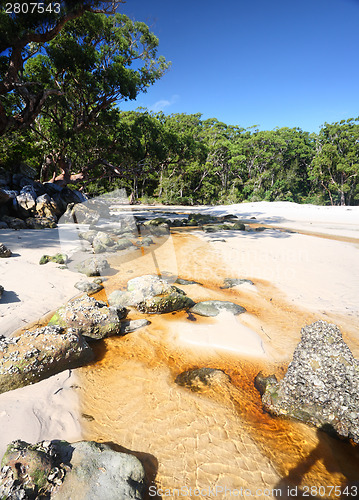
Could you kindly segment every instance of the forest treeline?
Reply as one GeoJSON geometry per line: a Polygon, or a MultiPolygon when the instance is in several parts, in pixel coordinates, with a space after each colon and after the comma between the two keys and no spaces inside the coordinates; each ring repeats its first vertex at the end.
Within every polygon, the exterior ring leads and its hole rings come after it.
{"type": "Polygon", "coordinates": [[[215,118],[203,119],[201,114],[174,114],[154,113],[145,109],[127,112],[121,111],[121,101],[134,99],[165,74],[170,65],[162,56],[157,56],[158,40],[145,23],[134,21],[116,11],[122,2],[102,2],[98,0],[60,1],[56,11],[51,0],[45,0],[42,4],[23,2],[16,11],[9,13],[9,7],[0,8],[0,170],[15,173],[21,163],[32,166],[39,180],[73,186],[95,196],[123,186],[134,200],[172,204],[209,204],[264,200],[337,205],[359,205],[359,117],[323,125],[318,134],[287,127],[266,131],[222,123],[215,118]],[[24,9],[25,4],[32,5],[32,11],[24,9]],[[40,4],[46,12],[36,10],[40,4]]]}
{"type": "Polygon", "coordinates": [[[44,116],[37,120],[37,127],[3,137],[1,148],[1,166],[13,169],[22,161],[36,169],[41,181],[47,181],[56,175],[56,158],[61,156],[63,164],[73,173],[67,182],[83,189],[94,196],[122,186],[137,199],[143,202],[161,202],[167,204],[200,204],[233,203],[247,201],[291,201],[299,203],[342,205],[359,205],[359,118],[324,125],[318,134],[305,132],[299,128],[278,128],[269,132],[229,125],[214,119],[203,120],[200,114],[176,114],[152,113],[146,110],[124,112],[113,108],[85,130],[72,136],[62,135],[55,122],[44,116]]]}

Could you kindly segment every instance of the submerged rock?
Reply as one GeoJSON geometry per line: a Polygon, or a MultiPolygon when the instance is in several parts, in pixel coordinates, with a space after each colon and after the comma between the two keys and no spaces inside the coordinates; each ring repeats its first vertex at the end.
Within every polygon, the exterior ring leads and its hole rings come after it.
{"type": "Polygon", "coordinates": [[[12,254],[11,250],[7,248],[4,244],[0,244],[0,258],[7,258],[11,256],[12,254]]]}
{"type": "Polygon", "coordinates": [[[93,352],[77,330],[73,328],[66,329],[60,326],[51,325],[31,331],[26,331],[20,337],[0,338],[0,393],[28,385],[49,377],[66,369],[75,368],[93,360],[93,352]]]}
{"type": "Polygon", "coordinates": [[[80,333],[84,336],[96,340],[119,334],[121,328],[120,319],[126,318],[127,312],[126,308],[118,309],[107,306],[105,302],[99,301],[92,297],[86,295],[75,300],[70,301],[68,304],[60,308],[50,320],[49,325],[59,325],[65,327],[70,327],[77,328],[80,333]]]}
{"type": "Polygon", "coordinates": [[[222,289],[226,289],[231,288],[235,286],[240,285],[247,283],[247,284],[254,285],[254,284],[251,280],[247,279],[226,278],[224,280],[224,286],[219,287],[222,289]]]}
{"type": "Polygon", "coordinates": [[[139,319],[135,320],[127,320],[121,321],[121,329],[120,334],[123,335],[130,333],[136,330],[145,326],[149,325],[150,323],[151,322],[146,319],[139,319]]]}
{"type": "Polygon", "coordinates": [[[339,328],[335,325],[322,321],[318,321],[301,329],[301,340],[294,351],[293,358],[283,379],[276,384],[274,380],[266,385],[262,400],[265,409],[273,415],[291,417],[326,430],[331,430],[340,436],[348,437],[359,443],[359,364],[342,338],[339,328]]]}
{"type": "Polygon", "coordinates": [[[190,310],[191,313],[197,314],[203,316],[211,317],[216,316],[220,313],[224,311],[230,312],[236,315],[246,312],[245,308],[239,305],[229,301],[210,300],[206,301],[199,302],[193,306],[190,310]]]}
{"type": "Polygon", "coordinates": [[[178,375],[175,380],[175,384],[186,387],[194,391],[200,391],[206,388],[225,384],[231,381],[230,377],[226,373],[221,370],[207,367],[196,369],[186,371],[178,375]]]}
{"type": "Polygon", "coordinates": [[[177,278],[175,282],[176,283],[182,285],[186,285],[197,284],[202,286],[202,283],[200,283],[196,281],[192,280],[188,280],[180,278],[177,278]]]}
{"type": "Polygon", "coordinates": [[[93,500],[103,499],[110,500],[142,500],[142,493],[144,489],[145,474],[144,469],[140,461],[132,455],[112,450],[108,445],[91,441],[82,441],[71,444],[65,441],[45,441],[35,444],[30,444],[19,440],[10,443],[2,460],[0,476],[0,498],[7,499],[24,499],[93,500]]]}

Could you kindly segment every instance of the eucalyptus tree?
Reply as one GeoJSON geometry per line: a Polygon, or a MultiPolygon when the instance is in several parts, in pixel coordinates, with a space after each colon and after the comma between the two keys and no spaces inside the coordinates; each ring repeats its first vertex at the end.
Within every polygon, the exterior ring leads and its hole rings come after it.
{"type": "Polygon", "coordinates": [[[311,165],[310,178],[312,182],[318,186],[325,194],[331,205],[343,205],[358,204],[359,196],[359,117],[340,121],[331,124],[325,123],[319,132],[316,144],[316,153],[311,165]]]}
{"type": "Polygon", "coordinates": [[[49,96],[31,127],[43,146],[43,152],[46,159],[43,170],[43,178],[53,175],[53,180],[59,183],[67,183],[87,177],[88,165],[75,165],[73,152],[95,134],[92,128],[99,128],[114,117],[112,113],[105,119],[104,114],[123,100],[135,99],[139,92],[143,92],[164,74],[169,65],[162,56],[156,57],[158,40],[145,23],[132,21],[124,15],[116,14],[112,16],[96,13],[86,12],[83,16],[67,23],[57,36],[44,47],[42,52],[28,61],[24,69],[25,78],[29,81],[40,81],[44,89],[57,88],[60,94],[49,96]],[[66,157],[73,161],[71,166],[66,157]]]}
{"type": "MultiPolygon", "coordinates": [[[[55,2],[51,0],[32,1],[28,0],[17,2],[1,2],[0,9],[0,136],[4,134],[9,130],[15,130],[29,126],[39,114],[44,104],[50,96],[61,94],[61,90],[56,85],[52,86],[46,85],[40,79],[33,80],[28,78],[24,71],[24,64],[44,49],[50,41],[55,39],[68,22],[79,18],[86,12],[114,14],[121,1],[106,2],[95,0],[59,0],[55,2]]],[[[66,57],[72,59],[72,54],[67,52],[66,57]]]]}

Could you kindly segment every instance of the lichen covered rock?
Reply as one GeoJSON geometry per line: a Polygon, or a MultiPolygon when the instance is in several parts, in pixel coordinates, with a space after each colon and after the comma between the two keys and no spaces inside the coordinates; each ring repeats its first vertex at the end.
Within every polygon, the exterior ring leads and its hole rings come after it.
{"type": "Polygon", "coordinates": [[[0,393],[15,389],[27,385],[32,384],[64,370],[74,368],[85,364],[93,359],[93,352],[77,330],[73,328],[66,329],[60,326],[51,325],[31,331],[25,331],[21,336],[9,338],[0,337],[0,393]]]}
{"type": "Polygon", "coordinates": [[[51,319],[49,323],[50,325],[54,324],[69,328],[75,328],[84,336],[96,340],[119,334],[121,328],[120,319],[126,318],[127,312],[126,308],[118,309],[107,306],[105,302],[96,300],[95,298],[86,295],[75,300],[70,301],[64,306],[59,309],[51,319]]]}
{"type": "Polygon", "coordinates": [[[340,330],[336,325],[322,321],[318,321],[302,329],[301,334],[301,340],[294,351],[293,358],[283,379],[277,383],[273,380],[266,385],[262,400],[265,409],[273,415],[291,417],[323,429],[331,430],[341,436],[350,438],[359,443],[359,363],[353,356],[349,348],[343,340],[340,330]]]}

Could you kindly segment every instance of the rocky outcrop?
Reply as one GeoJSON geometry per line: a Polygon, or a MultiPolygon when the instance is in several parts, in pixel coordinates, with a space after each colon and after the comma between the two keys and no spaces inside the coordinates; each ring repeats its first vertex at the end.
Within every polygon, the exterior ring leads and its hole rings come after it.
{"type": "Polygon", "coordinates": [[[197,314],[203,316],[212,317],[217,315],[224,311],[229,312],[236,315],[246,312],[245,308],[239,305],[229,301],[210,300],[206,301],[199,302],[193,306],[190,310],[191,313],[197,314]]]}
{"type": "Polygon", "coordinates": [[[0,498],[15,499],[24,499],[91,500],[105,499],[110,500],[141,500],[145,482],[145,474],[144,469],[140,461],[132,455],[112,450],[108,445],[91,441],[82,441],[75,443],[54,440],[41,442],[36,444],[29,444],[23,441],[15,441],[10,444],[2,460],[0,476],[0,498]]]}
{"type": "Polygon", "coordinates": [[[12,253],[10,249],[8,249],[5,245],[1,244],[0,245],[0,258],[6,258],[11,257],[12,253]]]}
{"type": "Polygon", "coordinates": [[[201,391],[206,388],[225,384],[231,381],[230,377],[224,372],[222,370],[206,367],[190,370],[183,372],[176,377],[175,383],[181,386],[187,387],[193,391],[201,391]]]}
{"type": "Polygon", "coordinates": [[[58,325],[69,328],[76,328],[81,334],[87,338],[96,340],[119,334],[121,329],[120,319],[125,318],[128,310],[124,309],[108,307],[105,302],[99,301],[92,297],[86,295],[77,299],[71,301],[59,309],[51,319],[48,325],[58,325]]]}
{"type": "Polygon", "coordinates": [[[74,368],[85,364],[93,359],[93,352],[77,330],[73,328],[65,329],[59,326],[48,326],[31,331],[26,331],[21,336],[9,338],[0,337],[0,393],[8,391],[34,383],[67,369],[74,368]]]}
{"type": "Polygon", "coordinates": [[[273,415],[291,417],[320,428],[334,432],[340,436],[348,437],[359,443],[359,363],[353,356],[349,348],[343,340],[340,330],[336,325],[322,321],[318,321],[302,329],[301,334],[301,340],[293,353],[293,358],[283,379],[277,383],[275,378],[266,382],[262,399],[264,408],[273,415]]]}
{"type": "Polygon", "coordinates": [[[66,210],[69,203],[76,204],[82,203],[88,199],[80,192],[49,182],[41,184],[33,179],[37,172],[26,166],[23,168],[19,167],[19,172],[12,175],[4,171],[0,172],[0,213],[1,223],[12,229],[22,229],[26,228],[35,229],[41,229],[55,227],[58,219],[66,210]],[[19,219],[23,221],[24,225],[20,225],[15,219],[19,219]],[[5,217],[9,217],[6,221],[5,217]]]}

